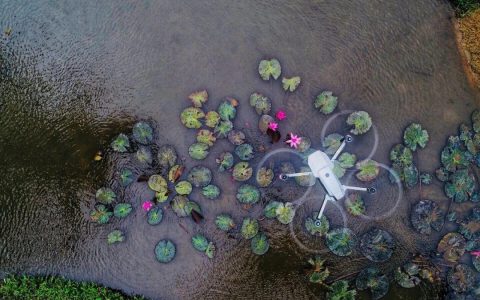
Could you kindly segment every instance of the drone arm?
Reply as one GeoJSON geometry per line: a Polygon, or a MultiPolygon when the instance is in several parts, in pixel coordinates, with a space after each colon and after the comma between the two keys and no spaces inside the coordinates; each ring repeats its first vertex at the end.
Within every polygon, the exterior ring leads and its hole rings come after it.
{"type": "Polygon", "coordinates": [[[367,192],[368,190],[368,188],[357,187],[351,186],[347,186],[343,185],[342,187],[346,190],[354,190],[367,192]]]}
{"type": "Polygon", "coordinates": [[[347,142],[345,139],[344,139],[342,143],[331,159],[331,161],[333,161],[337,159],[337,158],[341,153],[345,147],[347,142]]]}
{"type": "Polygon", "coordinates": [[[323,215],[324,210],[328,201],[330,201],[334,200],[334,198],[327,194],[326,196],[325,194],[325,198],[322,205],[320,210],[317,216],[317,220],[320,220],[323,215]]]}
{"type": "Polygon", "coordinates": [[[287,177],[296,177],[305,176],[312,175],[312,172],[300,172],[302,173],[298,173],[282,174],[285,175],[287,177]]]}

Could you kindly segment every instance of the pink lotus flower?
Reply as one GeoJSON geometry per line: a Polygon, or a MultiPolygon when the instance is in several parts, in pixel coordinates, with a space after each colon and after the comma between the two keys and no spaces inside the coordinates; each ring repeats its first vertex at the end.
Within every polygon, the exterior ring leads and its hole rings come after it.
{"type": "Polygon", "coordinates": [[[142,203],[142,207],[144,211],[148,212],[154,205],[155,204],[151,201],[145,201],[142,203]]]}
{"type": "Polygon", "coordinates": [[[470,253],[471,255],[476,257],[480,257],[480,250],[474,250],[476,251],[471,251],[470,253]]]}
{"type": "Polygon", "coordinates": [[[301,142],[301,137],[297,136],[299,135],[295,135],[292,133],[289,134],[290,138],[290,139],[285,142],[290,145],[290,147],[297,149],[298,146],[301,142]]]}
{"type": "Polygon", "coordinates": [[[276,131],[278,128],[278,123],[274,122],[269,122],[268,124],[268,128],[272,130],[272,131],[276,131]]]}
{"type": "Polygon", "coordinates": [[[285,119],[286,117],[286,113],[282,110],[280,110],[276,112],[275,117],[280,121],[285,119]]]}

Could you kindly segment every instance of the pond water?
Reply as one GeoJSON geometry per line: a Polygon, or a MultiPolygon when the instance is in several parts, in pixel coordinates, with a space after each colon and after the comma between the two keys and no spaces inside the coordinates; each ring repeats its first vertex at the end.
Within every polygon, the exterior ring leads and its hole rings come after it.
{"type": "MultiPolygon", "coordinates": [[[[324,252],[332,272],[332,280],[353,273],[370,264],[359,252],[348,258],[340,258],[328,253],[320,241],[303,241],[299,218],[318,208],[325,192],[317,185],[308,193],[291,229],[269,221],[262,221],[262,227],[270,237],[271,247],[266,255],[259,257],[250,253],[248,241],[228,238],[214,229],[213,219],[219,212],[230,212],[239,223],[242,216],[262,214],[260,205],[247,212],[235,201],[236,185],[227,177],[214,173],[214,182],[222,188],[222,199],[211,201],[192,195],[202,206],[207,220],[199,226],[188,219],[180,220],[169,210],[160,226],[149,226],[139,206],[145,196],[139,183],[120,196],[137,208],[127,219],[103,226],[95,225],[87,219],[96,190],[114,177],[117,164],[129,163],[110,155],[99,164],[92,161],[97,149],[105,150],[114,136],[121,132],[129,132],[134,121],[146,120],[155,126],[157,144],[173,144],[189,168],[197,164],[187,156],[188,146],[194,142],[194,131],[185,129],[179,121],[179,113],[188,105],[187,94],[206,87],[211,95],[207,107],[214,110],[224,96],[234,96],[240,103],[235,126],[245,130],[256,146],[265,145],[267,153],[280,146],[271,147],[266,139],[257,135],[257,117],[248,105],[248,97],[255,90],[272,97],[275,108],[284,108],[289,118],[283,129],[309,136],[315,149],[321,146],[321,135],[328,118],[313,110],[312,99],[323,90],[331,90],[340,98],[338,111],[364,110],[369,112],[377,129],[378,144],[372,158],[388,165],[388,152],[393,145],[401,141],[403,130],[410,122],[419,122],[431,133],[427,149],[419,151],[416,162],[420,170],[432,172],[439,164],[439,152],[447,136],[456,132],[459,123],[467,120],[480,99],[470,88],[463,72],[451,25],[452,12],[446,1],[429,0],[415,1],[212,1],[43,1],[4,0],[0,4],[0,29],[13,29],[0,39],[0,170],[0,275],[18,272],[64,275],[74,279],[96,281],[129,293],[137,293],[153,298],[316,298],[323,290],[305,280],[302,270],[313,249],[324,252]],[[256,70],[261,58],[276,56],[282,64],[284,74],[302,76],[302,83],[298,91],[286,97],[279,84],[261,81],[256,70]],[[191,248],[190,239],[195,232],[203,233],[217,244],[217,257],[211,261],[191,248]],[[174,262],[164,265],[156,262],[153,251],[156,243],[165,237],[176,242],[178,252],[174,262]],[[127,241],[108,247],[104,236],[115,227],[126,231],[127,241]]],[[[409,219],[411,205],[422,197],[436,200],[444,208],[449,206],[440,182],[425,188],[405,191],[391,215],[380,220],[347,218],[345,223],[360,236],[374,226],[389,231],[395,239],[397,247],[390,261],[377,265],[388,273],[418,252],[435,250],[440,234],[419,237],[412,230],[409,219]]],[[[421,299],[441,297],[442,287],[421,286],[412,290],[400,289],[393,284],[386,298],[421,299]]],[[[384,201],[376,213],[385,215],[394,204],[398,192],[388,184],[379,182],[379,192],[372,201],[384,201]]],[[[353,151],[362,159],[372,151],[375,139],[374,130],[354,141],[353,151]]],[[[268,192],[285,200],[296,200],[302,192],[276,183],[268,192]]],[[[221,140],[202,164],[213,167],[218,154],[232,146],[221,140]]],[[[344,131],[344,115],[331,122],[326,132],[344,131]]],[[[326,212],[337,226],[341,225],[341,217],[333,207],[326,212]]],[[[262,155],[256,155],[254,166],[260,162],[262,155]]]]}

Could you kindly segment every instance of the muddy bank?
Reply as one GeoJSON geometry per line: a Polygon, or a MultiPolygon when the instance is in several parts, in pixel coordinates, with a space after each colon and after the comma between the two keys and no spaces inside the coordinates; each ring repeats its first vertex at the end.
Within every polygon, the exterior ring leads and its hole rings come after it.
{"type": "Polygon", "coordinates": [[[457,42],[462,58],[464,67],[468,78],[471,84],[477,88],[480,88],[480,9],[477,10],[464,17],[456,19],[454,22],[457,42]]]}

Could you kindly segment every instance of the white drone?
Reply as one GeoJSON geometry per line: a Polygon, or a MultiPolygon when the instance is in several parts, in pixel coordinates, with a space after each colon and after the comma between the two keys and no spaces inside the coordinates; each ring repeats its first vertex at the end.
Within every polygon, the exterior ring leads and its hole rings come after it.
{"type": "Polygon", "coordinates": [[[341,199],[345,196],[346,190],[353,190],[367,192],[371,194],[375,193],[376,189],[373,187],[366,188],[343,185],[333,171],[334,166],[334,162],[346,146],[346,143],[350,143],[354,140],[350,135],[346,135],[342,140],[342,144],[330,160],[327,154],[319,150],[314,152],[308,156],[308,165],[312,172],[308,172],[285,174],[280,174],[280,179],[286,181],[288,178],[295,177],[312,175],[317,178],[318,178],[327,192],[321,208],[315,222],[316,226],[320,226],[320,219],[322,216],[326,205],[328,201],[337,201],[341,199]]]}

